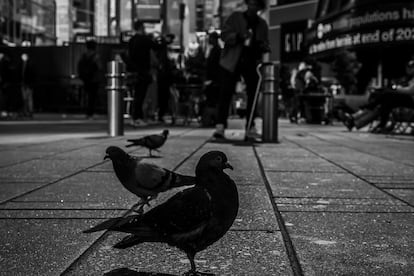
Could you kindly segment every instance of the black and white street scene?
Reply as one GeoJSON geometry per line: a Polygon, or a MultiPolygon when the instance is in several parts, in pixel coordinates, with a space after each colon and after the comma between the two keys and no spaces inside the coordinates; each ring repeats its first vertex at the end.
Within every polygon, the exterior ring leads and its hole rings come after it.
{"type": "Polygon", "coordinates": [[[261,276],[414,275],[414,2],[410,0],[309,0],[0,0],[0,275],[186,276],[207,275],[261,276]]]}

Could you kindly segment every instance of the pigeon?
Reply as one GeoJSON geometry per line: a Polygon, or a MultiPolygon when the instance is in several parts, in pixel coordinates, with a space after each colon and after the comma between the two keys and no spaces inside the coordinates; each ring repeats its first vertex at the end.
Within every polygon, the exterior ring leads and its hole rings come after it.
{"type": "Polygon", "coordinates": [[[148,135],[141,138],[135,139],[128,139],[127,141],[131,143],[131,144],[126,145],[126,147],[139,146],[145,147],[145,148],[149,149],[149,156],[152,156],[152,150],[158,151],[158,147],[159,149],[164,144],[167,139],[169,132],[170,131],[166,129],[160,134],[158,134],[148,135]]]}
{"type": "Polygon", "coordinates": [[[126,189],[140,198],[140,200],[137,204],[133,206],[132,210],[139,208],[135,211],[142,215],[144,206],[149,205],[149,201],[155,199],[160,192],[163,192],[176,187],[195,185],[195,177],[183,175],[158,166],[157,165],[143,162],[138,158],[130,155],[118,147],[111,146],[106,149],[106,154],[104,159],[111,159],[115,173],[120,182],[126,189]]]}
{"type": "Polygon", "coordinates": [[[224,153],[219,151],[210,151],[201,157],[196,167],[196,185],[179,192],[162,204],[155,207],[142,215],[132,215],[125,217],[112,218],[84,231],[86,233],[107,230],[122,232],[130,234],[117,243],[112,247],[120,249],[128,248],[144,242],[157,242],[166,243],[185,252],[190,262],[191,268],[185,275],[201,275],[197,272],[194,259],[196,254],[219,240],[229,230],[237,215],[239,207],[238,191],[235,183],[223,170],[227,168],[233,169],[224,153]]]}

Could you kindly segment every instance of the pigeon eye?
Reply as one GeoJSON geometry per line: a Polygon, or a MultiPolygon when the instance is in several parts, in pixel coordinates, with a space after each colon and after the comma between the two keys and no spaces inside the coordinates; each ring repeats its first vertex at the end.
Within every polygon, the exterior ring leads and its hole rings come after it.
{"type": "Polygon", "coordinates": [[[217,160],[218,162],[222,162],[222,158],[219,156],[218,155],[217,160]]]}

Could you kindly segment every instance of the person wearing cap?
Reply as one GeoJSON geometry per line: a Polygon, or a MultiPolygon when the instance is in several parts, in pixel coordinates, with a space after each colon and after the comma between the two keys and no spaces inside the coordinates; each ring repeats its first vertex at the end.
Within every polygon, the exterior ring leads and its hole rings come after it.
{"type": "MultiPolygon", "coordinates": [[[[221,78],[220,93],[218,107],[218,112],[216,129],[212,136],[219,139],[225,138],[225,130],[229,113],[229,109],[236,86],[237,82],[242,75],[246,85],[247,103],[247,114],[250,114],[252,109],[254,109],[253,104],[256,91],[257,83],[259,79],[256,70],[257,65],[261,62],[266,60],[270,51],[268,33],[268,27],[267,22],[258,14],[266,10],[266,0],[244,0],[247,7],[247,11],[236,11],[231,14],[225,22],[221,34],[221,38],[224,43],[224,47],[221,53],[220,62],[221,70],[220,74],[221,78]]],[[[252,125],[246,131],[246,138],[256,138],[258,134],[254,124],[255,111],[253,115],[252,125]]],[[[246,128],[248,123],[246,121],[246,128]]]]}
{"type": "Polygon", "coordinates": [[[389,120],[391,112],[394,108],[403,107],[410,108],[414,108],[414,60],[412,60],[407,63],[406,68],[407,80],[404,85],[395,85],[392,90],[386,90],[381,93],[376,93],[375,95],[364,108],[351,115],[352,114],[345,113],[345,118],[343,122],[350,132],[354,127],[359,129],[367,125],[377,119],[379,119],[379,124],[375,127],[374,132],[381,133],[390,131],[393,129],[387,129],[387,123],[389,120]]]}

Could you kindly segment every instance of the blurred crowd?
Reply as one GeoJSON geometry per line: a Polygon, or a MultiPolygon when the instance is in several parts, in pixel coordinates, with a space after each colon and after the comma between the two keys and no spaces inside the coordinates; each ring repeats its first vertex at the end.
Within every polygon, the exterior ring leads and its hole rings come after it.
{"type": "Polygon", "coordinates": [[[19,56],[17,60],[14,60],[4,52],[0,51],[0,107],[1,117],[17,117],[32,118],[34,109],[33,104],[33,86],[35,75],[35,71],[31,60],[28,54],[24,52],[19,56]]]}

